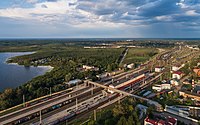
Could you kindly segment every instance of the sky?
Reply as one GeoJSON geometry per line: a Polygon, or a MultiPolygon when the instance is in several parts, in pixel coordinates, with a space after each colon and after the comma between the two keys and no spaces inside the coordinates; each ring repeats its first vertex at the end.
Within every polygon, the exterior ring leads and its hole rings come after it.
{"type": "Polygon", "coordinates": [[[0,38],[200,38],[200,0],[0,0],[0,38]]]}

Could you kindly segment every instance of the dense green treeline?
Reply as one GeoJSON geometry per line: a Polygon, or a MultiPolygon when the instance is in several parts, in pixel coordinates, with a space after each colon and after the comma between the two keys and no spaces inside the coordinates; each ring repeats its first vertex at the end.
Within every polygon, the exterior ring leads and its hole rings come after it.
{"type": "Polygon", "coordinates": [[[81,79],[90,78],[96,80],[96,75],[106,70],[107,70],[108,65],[112,65],[111,69],[113,70],[117,68],[118,64],[115,63],[121,53],[124,49],[87,49],[76,47],[68,47],[60,50],[51,48],[47,50],[41,50],[37,52],[30,55],[26,55],[12,58],[9,62],[15,62],[27,66],[32,65],[36,65],[34,62],[42,59],[42,64],[40,61],[37,65],[50,65],[54,67],[54,68],[51,72],[47,72],[45,75],[39,76],[24,84],[14,89],[6,89],[0,96],[0,110],[2,110],[18,104],[22,103],[22,98],[24,94],[26,98],[26,101],[42,96],[49,94],[49,89],[51,86],[53,92],[59,91],[67,88],[64,83],[67,74],[69,76],[68,80],[77,78],[81,79]],[[98,71],[79,71],[76,67],[82,67],[82,65],[89,65],[98,67],[101,69],[98,71]]]}
{"type": "Polygon", "coordinates": [[[117,104],[113,107],[115,108],[109,108],[111,109],[104,110],[97,114],[97,121],[91,120],[85,125],[141,125],[142,123],[139,119],[139,111],[135,108],[136,104],[136,102],[132,99],[134,98],[128,98],[119,104],[117,104]]]}

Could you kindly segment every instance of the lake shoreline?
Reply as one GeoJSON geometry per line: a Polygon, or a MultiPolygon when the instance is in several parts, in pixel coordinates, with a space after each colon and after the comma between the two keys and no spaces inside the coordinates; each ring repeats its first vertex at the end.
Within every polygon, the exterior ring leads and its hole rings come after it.
{"type": "Polygon", "coordinates": [[[21,65],[17,63],[13,62],[14,63],[9,63],[8,60],[17,56],[29,55],[30,54],[35,53],[33,52],[25,52],[23,55],[23,52],[3,52],[5,53],[0,53],[2,55],[1,57],[0,64],[2,71],[1,73],[0,71],[1,77],[0,82],[2,86],[1,85],[0,92],[2,92],[8,88],[13,88],[13,89],[17,87],[27,83],[29,81],[30,81],[39,76],[42,76],[49,72],[50,72],[55,68],[49,65],[40,65],[36,66],[32,65],[29,66],[21,65]]]}
{"type": "MultiPolygon", "coordinates": [[[[47,68],[47,72],[49,72],[55,68],[49,65],[41,65],[35,66],[31,65],[27,67],[36,67],[43,68],[47,68]]],[[[11,65],[24,66],[25,68],[25,65],[20,65],[17,63],[8,63],[8,60],[12,60],[10,59],[18,56],[12,56],[14,57],[10,57],[6,59],[4,63],[9,64],[7,65],[11,65]]],[[[3,52],[6,53],[26,53],[28,54],[24,54],[24,55],[28,55],[36,53],[37,52],[3,52]]],[[[23,56],[23,55],[19,55],[22,56],[23,56]]]]}
{"type": "MultiPolygon", "coordinates": [[[[31,65],[27,67],[36,67],[41,68],[46,68],[48,70],[45,72],[49,72],[55,68],[49,65],[41,65],[35,66],[31,65]]],[[[25,65],[20,65],[17,63],[10,63],[4,62],[8,65],[13,65],[22,66],[26,67],[25,65]]]]}

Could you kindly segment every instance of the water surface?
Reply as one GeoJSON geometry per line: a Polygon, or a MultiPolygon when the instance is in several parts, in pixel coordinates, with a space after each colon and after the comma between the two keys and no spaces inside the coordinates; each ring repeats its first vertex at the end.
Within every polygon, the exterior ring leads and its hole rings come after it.
{"type": "Polygon", "coordinates": [[[21,66],[14,64],[7,64],[6,61],[8,58],[21,55],[31,54],[33,52],[20,52],[10,53],[5,52],[7,53],[0,53],[0,92],[1,92],[7,88],[14,88],[23,84],[35,77],[41,75],[45,74],[45,73],[51,69],[50,67],[32,67],[34,66],[28,67],[21,66]]]}

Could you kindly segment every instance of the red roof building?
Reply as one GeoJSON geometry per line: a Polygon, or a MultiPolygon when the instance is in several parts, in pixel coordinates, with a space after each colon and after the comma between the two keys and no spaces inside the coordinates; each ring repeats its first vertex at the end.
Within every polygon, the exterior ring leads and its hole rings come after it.
{"type": "Polygon", "coordinates": [[[157,119],[151,119],[148,117],[146,117],[144,121],[144,125],[177,125],[177,119],[173,118],[169,116],[170,117],[168,117],[165,119],[161,119],[155,118],[157,119]]]}

